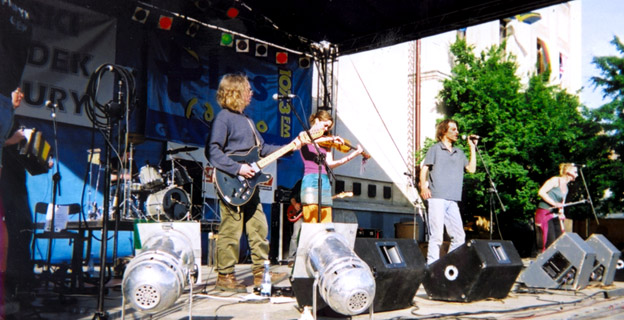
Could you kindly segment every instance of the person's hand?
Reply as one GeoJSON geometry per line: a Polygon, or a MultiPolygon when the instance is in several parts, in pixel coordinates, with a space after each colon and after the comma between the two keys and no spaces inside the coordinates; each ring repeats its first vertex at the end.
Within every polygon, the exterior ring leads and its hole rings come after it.
{"type": "Polygon", "coordinates": [[[362,154],[364,151],[363,147],[359,144],[358,143],[357,149],[355,151],[356,154],[362,154]]]}
{"type": "Polygon", "coordinates": [[[421,196],[423,200],[427,200],[427,199],[431,198],[431,192],[429,188],[427,187],[423,187],[425,188],[421,188],[421,196]]]}
{"type": "Polygon", "coordinates": [[[24,96],[23,91],[22,93],[21,88],[17,87],[11,94],[12,102],[14,108],[18,108],[20,106],[22,99],[23,101],[24,96]]]}
{"type": "Polygon", "coordinates": [[[472,135],[469,135],[467,139],[468,143],[471,148],[476,146],[477,145],[479,140],[479,136],[471,134],[472,135]]]}
{"type": "Polygon", "coordinates": [[[239,175],[245,178],[249,179],[254,177],[255,173],[254,169],[249,165],[247,164],[242,164],[241,168],[239,170],[239,175]]]}

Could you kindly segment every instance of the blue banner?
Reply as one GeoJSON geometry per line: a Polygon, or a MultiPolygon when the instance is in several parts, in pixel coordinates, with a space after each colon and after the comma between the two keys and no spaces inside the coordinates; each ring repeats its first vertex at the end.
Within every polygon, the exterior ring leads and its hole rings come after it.
{"type": "Polygon", "coordinates": [[[154,139],[172,141],[187,144],[204,146],[209,135],[212,121],[220,109],[216,102],[215,96],[220,78],[227,73],[242,73],[248,76],[254,93],[252,103],[245,111],[254,121],[267,143],[282,144],[289,142],[301,131],[301,126],[292,112],[292,103],[288,101],[276,101],[271,98],[276,93],[283,94],[292,93],[300,97],[294,100],[303,119],[307,121],[311,103],[312,72],[310,68],[299,68],[298,58],[290,52],[287,64],[276,64],[274,49],[270,48],[267,57],[256,57],[254,52],[236,52],[235,48],[220,46],[218,42],[211,44],[184,41],[178,38],[160,37],[152,32],[149,36],[147,100],[148,106],[146,118],[146,136],[154,139]]]}

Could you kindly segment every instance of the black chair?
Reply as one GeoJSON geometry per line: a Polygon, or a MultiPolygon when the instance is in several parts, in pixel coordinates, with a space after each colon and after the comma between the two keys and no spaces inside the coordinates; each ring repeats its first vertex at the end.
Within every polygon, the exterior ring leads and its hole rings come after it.
{"type": "MultiPolygon", "coordinates": [[[[34,264],[44,267],[44,271],[50,271],[52,263],[50,257],[52,253],[49,245],[46,249],[47,252],[43,260],[36,260],[35,247],[37,239],[48,239],[48,241],[53,241],[63,239],[68,239],[68,244],[73,246],[72,256],[70,268],[72,274],[60,274],[56,271],[54,276],[62,276],[63,280],[68,277],[71,279],[71,288],[75,288],[82,287],[82,269],[84,258],[84,242],[86,239],[82,230],[76,231],[71,231],[66,229],[58,230],[51,230],[45,229],[46,225],[46,216],[48,209],[53,204],[38,202],[35,207],[34,224],[35,228],[32,241],[31,256],[34,264]],[[38,217],[42,215],[44,223],[37,223],[38,217]]],[[[68,220],[73,220],[68,217],[81,213],[81,208],[79,204],[65,204],[56,206],[55,217],[61,212],[67,212],[68,220]]],[[[56,277],[55,280],[61,280],[56,277]]]]}

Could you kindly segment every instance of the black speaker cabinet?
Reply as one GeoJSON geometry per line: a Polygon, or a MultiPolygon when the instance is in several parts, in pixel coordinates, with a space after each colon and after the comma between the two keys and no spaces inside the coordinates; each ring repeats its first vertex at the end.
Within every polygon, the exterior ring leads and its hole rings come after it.
{"type": "Polygon", "coordinates": [[[423,284],[429,298],[435,300],[466,302],[481,300],[487,298],[502,298],[506,297],[521,270],[523,265],[520,256],[511,241],[493,240],[471,240],[460,247],[445,255],[430,265],[423,284]]]}
{"type": "Polygon", "coordinates": [[[621,253],[606,237],[600,234],[592,234],[585,242],[595,250],[596,254],[596,258],[594,263],[593,270],[590,277],[590,281],[594,281],[599,282],[605,285],[610,285],[614,280],[619,258],[621,253]]]}
{"type": "Polygon", "coordinates": [[[588,285],[596,256],[595,250],[588,244],[576,233],[566,232],[559,237],[553,244],[536,258],[522,273],[519,280],[529,287],[549,288],[571,290],[580,290],[588,285]]]}
{"type": "Polygon", "coordinates": [[[425,275],[426,262],[420,251],[417,241],[410,239],[390,239],[356,238],[354,247],[354,251],[371,269],[375,278],[376,288],[373,306],[375,312],[400,309],[410,307],[413,299],[425,275]]]}

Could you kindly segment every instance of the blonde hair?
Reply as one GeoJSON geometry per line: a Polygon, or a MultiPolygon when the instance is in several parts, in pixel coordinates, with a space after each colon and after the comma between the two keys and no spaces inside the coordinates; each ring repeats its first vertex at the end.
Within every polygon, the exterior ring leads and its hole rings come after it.
{"type": "Polygon", "coordinates": [[[227,74],[222,77],[217,90],[216,98],[217,102],[221,107],[237,112],[241,112],[246,108],[248,104],[245,98],[246,91],[250,90],[250,85],[246,76],[242,74],[227,74]]]}
{"type": "Polygon", "coordinates": [[[572,167],[575,167],[575,164],[573,163],[561,163],[559,166],[559,175],[561,176],[565,176],[568,169],[572,167]]]}
{"type": "Polygon", "coordinates": [[[320,110],[313,114],[309,117],[309,122],[312,126],[317,118],[320,121],[332,121],[332,125],[327,129],[329,131],[333,126],[334,122],[332,117],[330,113],[325,110],[320,110]]]}

